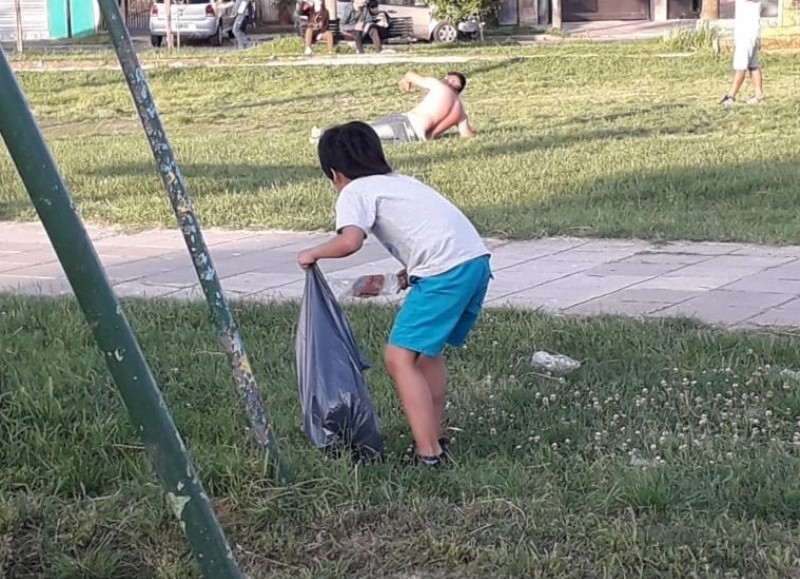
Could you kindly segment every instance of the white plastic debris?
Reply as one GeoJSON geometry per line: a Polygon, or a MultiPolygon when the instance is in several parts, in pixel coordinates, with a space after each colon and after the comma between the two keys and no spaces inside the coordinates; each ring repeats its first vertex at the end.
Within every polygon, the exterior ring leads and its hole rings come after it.
{"type": "Polygon", "coordinates": [[[783,369],[779,374],[780,377],[786,380],[796,382],[800,382],[800,371],[788,369],[783,369]]]}
{"type": "Polygon", "coordinates": [[[532,367],[539,371],[543,371],[548,372],[553,375],[562,375],[570,373],[580,368],[582,364],[578,361],[573,359],[568,356],[559,354],[551,354],[545,351],[538,351],[533,354],[531,362],[532,367]]]}
{"type": "Polygon", "coordinates": [[[630,460],[630,466],[640,468],[657,467],[665,465],[665,461],[659,457],[657,457],[651,460],[640,457],[636,455],[631,455],[630,460]]]}

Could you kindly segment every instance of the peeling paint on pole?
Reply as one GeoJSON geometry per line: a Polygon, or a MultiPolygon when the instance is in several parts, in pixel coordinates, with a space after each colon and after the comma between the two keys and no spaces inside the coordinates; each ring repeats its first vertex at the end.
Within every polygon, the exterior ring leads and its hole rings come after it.
{"type": "Polygon", "coordinates": [[[207,579],[244,579],[217,519],[210,502],[154,378],[108,279],[90,238],[74,206],[68,191],[49,152],[1,48],[0,51],[0,133],[43,225],[126,407],[131,420],[160,479],[199,566],[207,579]]]}
{"type": "Polygon", "coordinates": [[[108,25],[109,33],[154,157],[155,163],[174,211],[178,225],[185,241],[209,307],[220,345],[229,360],[238,394],[256,439],[265,451],[268,462],[274,465],[276,478],[281,483],[289,483],[290,475],[281,458],[270,421],[264,408],[259,390],[241,338],[206,245],[177,164],[162,125],[144,75],[115,0],[99,0],[99,6],[108,25]]]}

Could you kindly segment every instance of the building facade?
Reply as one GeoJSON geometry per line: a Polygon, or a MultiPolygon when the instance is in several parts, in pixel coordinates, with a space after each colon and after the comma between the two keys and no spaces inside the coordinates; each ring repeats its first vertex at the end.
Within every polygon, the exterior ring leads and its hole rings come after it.
{"type": "Polygon", "coordinates": [[[12,41],[16,39],[19,25],[21,26],[23,40],[53,40],[86,36],[96,32],[100,18],[99,7],[94,0],[1,0],[0,5],[0,41],[12,41]]]}

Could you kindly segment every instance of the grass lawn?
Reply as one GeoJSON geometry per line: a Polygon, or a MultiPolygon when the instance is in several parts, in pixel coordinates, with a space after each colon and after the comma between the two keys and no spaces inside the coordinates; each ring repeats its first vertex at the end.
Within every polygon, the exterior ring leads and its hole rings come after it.
{"type": "MultiPolygon", "coordinates": [[[[237,306],[237,316],[283,449],[298,478],[291,488],[277,489],[264,477],[261,459],[249,444],[224,358],[217,351],[204,304],[126,302],[127,312],[244,568],[255,578],[314,578],[677,577],[795,577],[800,554],[800,389],[778,377],[780,369],[800,367],[796,337],[716,332],[684,321],[637,322],[617,319],[559,319],[509,311],[492,311],[483,317],[466,348],[451,352],[450,423],[462,429],[453,445],[458,464],[449,471],[434,473],[401,466],[396,458],[408,442],[407,430],[386,375],[380,365],[367,374],[388,446],[389,460],[381,465],[351,470],[343,463],[325,461],[302,437],[293,361],[294,306],[237,306]],[[528,364],[532,350],[544,347],[582,359],[585,367],[561,382],[532,374],[528,364]]],[[[199,576],[83,320],[73,302],[2,297],[0,305],[0,438],[0,573],[5,577],[183,579],[199,576]]],[[[363,308],[348,311],[357,337],[369,357],[378,361],[392,313],[387,309],[363,308]]]]}
{"type": "MultiPolygon", "coordinates": [[[[439,75],[454,67],[470,77],[464,97],[479,137],[468,143],[451,136],[436,142],[390,148],[389,157],[396,168],[428,181],[462,207],[485,235],[521,238],[558,234],[796,243],[800,230],[796,209],[800,176],[800,110],[796,96],[800,62],[796,55],[764,54],[767,100],[764,106],[721,109],[716,104],[729,82],[729,56],[714,58],[710,54],[665,58],[654,53],[666,47],[658,43],[542,47],[486,49],[486,59],[459,64],[419,64],[420,72],[439,75]]],[[[333,194],[317,167],[314,148],[306,140],[310,128],[353,118],[370,119],[409,108],[420,96],[401,94],[395,86],[407,65],[319,67],[263,67],[252,61],[252,66],[153,70],[147,75],[203,225],[233,228],[319,229],[332,227],[333,194]]],[[[120,72],[20,73],[19,79],[85,220],[139,227],[170,225],[174,223],[120,72]]],[[[0,219],[30,219],[34,217],[7,155],[0,153],[0,219]]],[[[453,55],[468,54],[456,46],[453,55]]]]}

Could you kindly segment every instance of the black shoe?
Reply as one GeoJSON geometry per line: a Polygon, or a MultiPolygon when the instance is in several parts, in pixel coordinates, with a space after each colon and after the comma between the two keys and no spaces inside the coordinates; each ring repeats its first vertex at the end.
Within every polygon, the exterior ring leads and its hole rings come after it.
{"type": "Polygon", "coordinates": [[[419,455],[415,455],[415,459],[414,462],[415,466],[420,466],[436,470],[441,470],[448,467],[452,464],[446,453],[442,452],[440,455],[433,457],[426,457],[419,455]]]}
{"type": "Polygon", "coordinates": [[[404,452],[401,458],[402,462],[410,466],[425,466],[436,470],[445,468],[450,466],[455,462],[449,448],[449,439],[441,437],[438,441],[442,450],[438,456],[428,457],[420,455],[416,452],[416,448],[414,444],[409,445],[404,452]]]}

